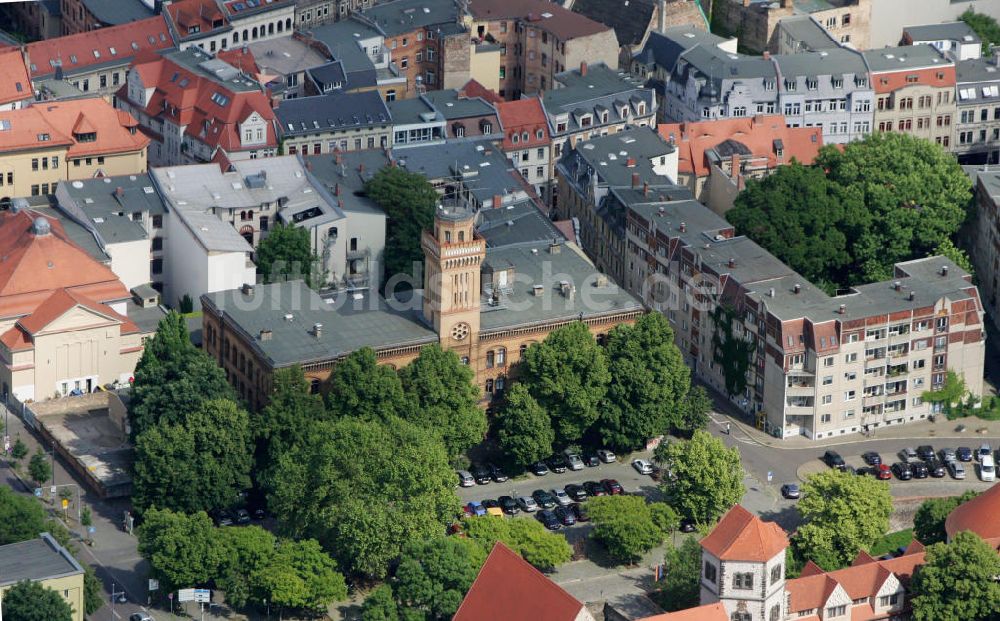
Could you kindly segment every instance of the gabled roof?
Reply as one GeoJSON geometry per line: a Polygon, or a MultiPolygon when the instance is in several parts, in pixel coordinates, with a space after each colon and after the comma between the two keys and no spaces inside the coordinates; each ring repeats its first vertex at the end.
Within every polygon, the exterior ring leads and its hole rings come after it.
{"type": "Polygon", "coordinates": [[[192,38],[201,38],[212,32],[217,27],[213,24],[221,22],[220,29],[228,26],[228,18],[219,7],[214,0],[176,0],[167,6],[166,10],[173,22],[181,39],[192,38]]]}
{"type": "Polygon", "coordinates": [[[721,560],[737,560],[749,562],[766,562],[782,552],[788,545],[787,535],[781,527],[772,522],[765,522],[737,504],[728,511],[711,533],[700,541],[703,548],[721,560]]]}
{"type": "Polygon", "coordinates": [[[0,133],[0,152],[20,150],[48,148],[57,145],[68,145],[68,157],[75,157],[133,152],[145,148],[150,140],[139,132],[132,133],[132,128],[138,125],[132,116],[115,109],[104,99],[95,97],[51,102],[38,102],[19,110],[0,112],[0,119],[8,123],[10,128],[0,133]],[[96,133],[96,139],[89,142],[77,142],[73,134],[96,133]]]}
{"type": "Polygon", "coordinates": [[[533,27],[548,31],[563,41],[588,36],[609,30],[608,26],[564,8],[557,3],[544,0],[471,0],[468,4],[469,11],[475,21],[482,21],[506,19],[523,19],[530,22],[533,27]]]}
{"type": "Polygon", "coordinates": [[[540,99],[536,97],[532,97],[511,101],[504,101],[497,104],[496,108],[504,134],[502,148],[508,150],[535,147],[549,144],[551,139],[548,127],[547,118],[540,99]],[[514,144],[511,139],[515,133],[519,135],[518,143],[514,144]],[[528,142],[523,141],[523,132],[528,132],[528,142]],[[540,129],[542,138],[537,137],[540,129]]]}
{"type": "Polygon", "coordinates": [[[31,82],[24,59],[19,49],[14,48],[0,50],[0,105],[18,101],[33,99],[33,91],[31,82]]]}
{"type": "Polygon", "coordinates": [[[54,74],[57,66],[61,66],[65,76],[101,65],[118,66],[129,63],[136,54],[143,51],[167,49],[174,45],[163,16],[157,15],[139,21],[31,43],[26,48],[31,77],[37,80],[54,74]]]}
{"type": "Polygon", "coordinates": [[[972,499],[963,503],[954,509],[947,517],[945,523],[945,529],[949,538],[953,538],[958,533],[964,531],[971,531],[985,539],[1000,537],[1000,522],[997,518],[1000,514],[1000,485],[995,484],[986,491],[972,499]]]}
{"type": "Polygon", "coordinates": [[[606,0],[574,0],[571,9],[574,13],[581,15],[599,23],[606,24],[614,29],[619,46],[635,46],[642,42],[652,19],[656,6],[652,0],[632,0],[628,2],[614,2],[606,0]]]}
{"type": "Polygon", "coordinates": [[[547,621],[575,621],[583,608],[582,604],[503,544],[498,542],[494,546],[479,573],[454,616],[452,621],[500,621],[536,619],[547,621]]]}
{"type": "Polygon", "coordinates": [[[18,324],[28,334],[33,336],[44,330],[47,326],[73,308],[80,306],[109,320],[123,323],[127,320],[105,305],[96,303],[92,300],[78,294],[73,293],[66,289],[57,289],[30,315],[19,320],[18,324]]]}

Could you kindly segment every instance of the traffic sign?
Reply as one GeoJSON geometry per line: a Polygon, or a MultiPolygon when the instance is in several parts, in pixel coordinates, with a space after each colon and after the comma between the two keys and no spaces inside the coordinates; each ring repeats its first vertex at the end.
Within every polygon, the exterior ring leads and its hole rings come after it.
{"type": "Polygon", "coordinates": [[[68,499],[62,499],[62,507],[64,510],[68,508],[69,503],[68,499]]]}
{"type": "Polygon", "coordinates": [[[180,589],[178,592],[178,601],[182,602],[191,601],[195,599],[195,589],[180,589]]]}
{"type": "Polygon", "coordinates": [[[194,601],[198,602],[207,603],[211,601],[211,591],[208,589],[194,589],[194,601]]]}
{"type": "Polygon", "coordinates": [[[154,591],[158,590],[159,586],[158,580],[153,578],[149,578],[148,583],[148,590],[150,591],[154,591]]]}
{"type": "Polygon", "coordinates": [[[35,488],[34,491],[34,495],[39,498],[42,497],[42,492],[43,492],[42,488],[35,488]]]}
{"type": "Polygon", "coordinates": [[[50,488],[50,495],[55,495],[57,492],[57,486],[53,485],[50,488]]]}

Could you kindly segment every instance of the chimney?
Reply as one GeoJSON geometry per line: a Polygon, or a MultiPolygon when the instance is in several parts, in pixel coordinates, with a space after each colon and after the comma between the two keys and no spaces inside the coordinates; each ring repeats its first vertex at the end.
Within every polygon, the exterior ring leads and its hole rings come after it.
{"type": "Polygon", "coordinates": [[[648,182],[644,182],[643,185],[643,196],[648,196],[649,186],[648,182]]]}
{"type": "Polygon", "coordinates": [[[680,232],[684,233],[685,231],[686,233],[686,224],[685,222],[681,222],[679,228],[680,232]]]}
{"type": "Polygon", "coordinates": [[[245,295],[252,295],[254,292],[254,284],[250,283],[244,283],[241,288],[242,293],[245,295]]]}
{"type": "Polygon", "coordinates": [[[736,267],[736,259],[731,257],[728,261],[728,266],[731,270],[732,269],[736,267]]]}
{"type": "Polygon", "coordinates": [[[667,0],[658,0],[658,31],[663,32],[666,27],[666,10],[667,0]]]}
{"type": "Polygon", "coordinates": [[[364,164],[362,163],[360,163],[358,169],[359,173],[362,174],[364,173],[364,164]]]}
{"type": "Polygon", "coordinates": [[[731,177],[736,178],[740,175],[740,156],[735,153],[731,155],[731,177]]]}
{"type": "Polygon", "coordinates": [[[908,294],[907,298],[909,301],[913,301],[915,298],[915,292],[912,290],[910,290],[908,294]]]}
{"type": "Polygon", "coordinates": [[[770,288],[768,291],[768,296],[772,298],[775,296],[775,292],[774,288],[770,288]]]}
{"type": "Polygon", "coordinates": [[[793,286],[793,291],[795,294],[799,294],[801,290],[801,285],[797,283],[793,286]]]}
{"type": "Polygon", "coordinates": [[[792,8],[792,0],[781,0],[781,8],[788,9],[788,8],[792,8]]]}
{"type": "Polygon", "coordinates": [[[337,183],[335,183],[334,191],[334,195],[336,196],[340,196],[340,186],[338,181],[337,183]]]}
{"type": "Polygon", "coordinates": [[[272,336],[272,331],[269,329],[261,329],[259,333],[259,339],[262,341],[270,341],[272,336]]]}
{"type": "Polygon", "coordinates": [[[500,208],[502,204],[502,196],[498,194],[493,195],[492,203],[492,207],[495,209],[500,208]]]}
{"type": "Polygon", "coordinates": [[[632,168],[636,166],[636,159],[632,157],[628,157],[626,161],[626,166],[630,168],[632,168]]]}
{"type": "Polygon", "coordinates": [[[123,187],[119,186],[115,188],[115,195],[120,198],[124,196],[124,191],[123,187]]]}
{"type": "Polygon", "coordinates": [[[314,323],[312,331],[314,338],[320,338],[322,335],[323,323],[314,323]]]}
{"type": "Polygon", "coordinates": [[[764,52],[763,50],[762,56],[764,60],[770,60],[770,52],[766,50],[764,52]]]}
{"type": "Polygon", "coordinates": [[[549,246],[549,254],[560,254],[561,250],[561,246],[558,242],[554,240],[549,246]]]}
{"type": "Polygon", "coordinates": [[[634,190],[635,189],[639,187],[640,179],[640,175],[637,173],[632,173],[631,178],[632,183],[631,186],[634,190]]]}
{"type": "Polygon", "coordinates": [[[902,290],[902,286],[900,281],[894,281],[893,286],[894,290],[898,292],[902,290]]]}
{"type": "Polygon", "coordinates": [[[943,265],[940,272],[942,277],[946,277],[948,274],[949,269],[947,265],[943,265]]]}
{"type": "Polygon", "coordinates": [[[846,304],[843,304],[839,305],[838,313],[842,315],[846,314],[846,304]]]}
{"type": "Polygon", "coordinates": [[[658,207],[657,212],[658,217],[662,217],[665,213],[665,209],[663,206],[659,206],[661,207],[658,207]]]}
{"type": "Polygon", "coordinates": [[[584,60],[580,65],[580,73],[581,77],[586,77],[587,75],[587,71],[588,69],[587,64],[584,60]]]}
{"type": "Polygon", "coordinates": [[[596,278],[595,285],[597,287],[604,287],[608,286],[608,278],[606,274],[598,274],[596,278]]]}

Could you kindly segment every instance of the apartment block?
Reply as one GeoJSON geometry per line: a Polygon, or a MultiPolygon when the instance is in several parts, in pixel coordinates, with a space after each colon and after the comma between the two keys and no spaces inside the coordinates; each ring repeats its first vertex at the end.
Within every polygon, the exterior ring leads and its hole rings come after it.
{"type": "Polygon", "coordinates": [[[807,14],[814,19],[839,43],[859,49],[869,48],[872,0],[831,0],[820,2],[805,0],[781,0],[777,2],[762,2],[754,0],[717,0],[712,5],[713,15],[725,32],[739,33],[740,43],[747,49],[758,53],[766,51],[777,52],[779,48],[777,32],[779,23],[783,20],[798,15],[807,14]]]}
{"type": "MultiPolygon", "coordinates": [[[[358,13],[349,18],[332,24],[322,24],[309,31],[308,35],[316,45],[323,47],[334,61],[308,70],[309,79],[305,85],[306,94],[322,94],[337,90],[350,91],[377,90],[387,102],[414,96],[417,86],[398,65],[392,61],[392,55],[385,43],[386,37],[382,30],[358,13]]],[[[437,53],[428,50],[420,52],[421,61],[437,53]]],[[[421,37],[421,42],[426,39],[425,32],[421,37]]]]}
{"type": "Polygon", "coordinates": [[[879,131],[896,131],[933,141],[947,149],[951,148],[956,110],[956,64],[930,44],[886,48],[864,52],[876,98],[873,129],[879,131]]]}
{"type": "Polygon", "coordinates": [[[906,45],[926,44],[934,47],[956,62],[961,61],[981,58],[982,48],[982,40],[969,25],[961,21],[955,21],[946,23],[911,26],[904,29],[901,44],[906,45]]]}
{"type": "Polygon", "coordinates": [[[114,109],[104,99],[93,98],[56,102],[42,102],[17,110],[0,112],[0,196],[8,200],[15,197],[54,194],[57,186],[62,181],[123,174],[138,174],[146,171],[148,138],[139,131],[138,124],[132,116],[114,109]]]}
{"type": "Polygon", "coordinates": [[[498,102],[496,108],[504,136],[499,146],[514,165],[519,169],[522,176],[533,188],[545,205],[550,204],[551,183],[554,163],[551,158],[552,139],[541,100],[535,96],[519,100],[498,102]]]}
{"type": "Polygon", "coordinates": [[[325,95],[292,99],[281,103],[276,112],[280,136],[286,153],[291,154],[315,155],[364,149],[383,148],[391,146],[393,129],[389,111],[378,92],[372,91],[349,93],[335,91],[325,95]]]}
{"type": "Polygon", "coordinates": [[[339,20],[347,19],[351,14],[370,7],[374,4],[374,0],[296,0],[296,23],[299,29],[306,29],[313,26],[339,20]]]}
{"type": "Polygon", "coordinates": [[[976,170],[974,174],[974,184],[975,218],[970,256],[974,264],[985,308],[995,327],[1000,328],[1000,308],[997,304],[1000,296],[1000,171],[990,169],[986,165],[976,170]]]}
{"type": "Polygon", "coordinates": [[[163,0],[163,13],[178,48],[183,50],[195,46],[206,52],[213,53],[252,42],[290,35],[294,29],[295,3],[291,0],[163,0]]]}
{"type": "Polygon", "coordinates": [[[134,115],[152,140],[150,155],[152,163],[158,166],[208,162],[224,162],[276,155],[278,145],[273,111],[268,98],[259,83],[233,66],[198,49],[199,48],[168,52],[144,62],[136,63],[129,72],[127,82],[117,93],[118,108],[134,115]]]}
{"type": "Polygon", "coordinates": [[[955,117],[955,133],[952,151],[956,154],[960,163],[974,165],[1000,163],[1000,48],[994,48],[992,57],[957,61],[956,66],[956,81],[957,109],[955,117]]]}

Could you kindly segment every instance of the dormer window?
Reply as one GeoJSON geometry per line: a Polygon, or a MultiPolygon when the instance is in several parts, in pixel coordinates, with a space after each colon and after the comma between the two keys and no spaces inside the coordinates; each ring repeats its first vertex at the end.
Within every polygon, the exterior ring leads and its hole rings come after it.
{"type": "Polygon", "coordinates": [[[198,25],[188,26],[188,34],[195,34],[200,32],[200,26],[198,25]]]}
{"type": "Polygon", "coordinates": [[[815,78],[807,78],[806,81],[807,90],[817,90],[818,86],[818,80],[815,78]]]}
{"type": "Polygon", "coordinates": [[[580,117],[579,121],[580,127],[590,127],[592,124],[592,119],[591,115],[587,114],[580,117]]]}
{"type": "Polygon", "coordinates": [[[525,131],[523,132],[522,133],[521,138],[523,142],[528,142],[530,138],[529,132],[525,131]]]}
{"type": "Polygon", "coordinates": [[[797,90],[797,82],[794,80],[790,80],[786,79],[784,82],[784,86],[787,91],[793,91],[797,90]]]}
{"type": "Polygon", "coordinates": [[[461,124],[457,123],[453,125],[453,130],[454,136],[460,138],[465,136],[465,127],[461,124]]]}
{"type": "Polygon", "coordinates": [[[511,137],[511,142],[514,144],[518,144],[519,140],[519,134],[515,133],[513,133],[511,137]]]}
{"type": "Polygon", "coordinates": [[[539,128],[539,129],[536,130],[536,139],[541,140],[544,138],[544,134],[543,130],[539,128]]]}
{"type": "Polygon", "coordinates": [[[764,82],[764,91],[771,91],[775,90],[776,84],[776,80],[766,79],[764,82]]]}
{"type": "Polygon", "coordinates": [[[646,110],[645,104],[644,102],[640,102],[637,106],[637,114],[641,116],[645,114],[646,110]]]}
{"type": "Polygon", "coordinates": [[[833,88],[837,88],[838,89],[843,88],[843,82],[844,84],[843,78],[835,77],[831,79],[833,88]]]}
{"type": "Polygon", "coordinates": [[[601,123],[605,123],[604,124],[608,123],[608,120],[609,116],[607,111],[601,113],[601,123]]]}
{"type": "Polygon", "coordinates": [[[480,122],[480,127],[482,135],[488,135],[492,134],[492,123],[485,119],[480,122]]]}

